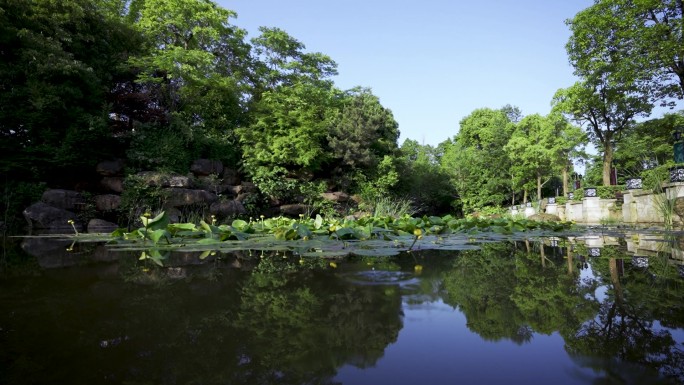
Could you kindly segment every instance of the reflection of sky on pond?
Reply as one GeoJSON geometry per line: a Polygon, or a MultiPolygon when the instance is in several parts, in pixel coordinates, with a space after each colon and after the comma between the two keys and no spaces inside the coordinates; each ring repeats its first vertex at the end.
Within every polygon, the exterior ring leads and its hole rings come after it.
{"type": "Polygon", "coordinates": [[[487,384],[584,384],[587,378],[592,378],[590,370],[577,367],[564,350],[562,337],[557,332],[549,336],[534,334],[531,342],[520,345],[508,340],[493,342],[484,341],[480,336],[468,330],[464,314],[441,301],[419,304],[404,304],[404,325],[396,342],[386,348],[384,356],[375,367],[362,369],[348,365],[341,367],[335,380],[345,384],[487,384]],[[512,374],[516,380],[511,382],[512,374]]]}

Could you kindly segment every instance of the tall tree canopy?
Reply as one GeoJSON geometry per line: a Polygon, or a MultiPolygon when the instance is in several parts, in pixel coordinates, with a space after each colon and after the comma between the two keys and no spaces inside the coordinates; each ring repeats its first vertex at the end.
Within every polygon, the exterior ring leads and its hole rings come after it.
{"type": "Polygon", "coordinates": [[[560,114],[553,114],[545,117],[535,114],[525,117],[517,124],[511,138],[505,147],[506,152],[511,160],[511,172],[514,184],[526,192],[536,186],[536,194],[538,198],[542,198],[542,186],[554,176],[561,174],[563,180],[564,194],[567,193],[567,183],[568,174],[571,164],[571,153],[586,140],[581,129],[570,124],[560,114]]]}
{"type": "Polygon", "coordinates": [[[66,2],[54,0],[0,0],[0,130],[2,157],[0,173],[11,174],[15,171],[27,172],[39,178],[49,178],[62,168],[93,167],[100,152],[107,152],[108,146],[102,146],[107,139],[107,109],[108,93],[120,71],[121,58],[136,50],[137,38],[136,33],[114,15],[108,13],[108,9],[88,0],[77,0],[66,2]],[[27,165],[31,165],[32,170],[26,170],[27,165]]]}
{"type": "Polygon", "coordinates": [[[328,136],[329,145],[336,168],[341,171],[362,168],[370,168],[376,166],[385,155],[393,155],[397,148],[397,142],[399,135],[398,124],[394,119],[391,111],[381,105],[379,99],[368,89],[354,89],[348,93],[338,114],[333,119],[328,136]]]}
{"type": "Polygon", "coordinates": [[[596,0],[593,5],[580,12],[572,19],[568,21],[572,34],[567,46],[570,60],[580,76],[586,76],[595,71],[600,71],[605,62],[613,62],[612,75],[625,80],[636,81],[643,92],[650,94],[653,98],[663,101],[673,98],[681,99],[684,95],[684,21],[682,17],[684,10],[684,3],[680,0],[596,0]]]}
{"type": "Polygon", "coordinates": [[[512,134],[514,125],[509,118],[504,110],[496,110],[488,108],[482,108],[474,111],[469,115],[461,120],[459,133],[454,137],[453,143],[446,148],[441,163],[445,171],[450,175],[458,193],[461,203],[466,211],[476,210],[488,205],[499,205],[505,202],[512,192],[511,178],[509,173],[510,167],[510,161],[504,149],[512,134]]]}
{"type": "Polygon", "coordinates": [[[578,82],[569,88],[558,90],[553,99],[554,111],[562,113],[586,128],[590,139],[596,147],[603,152],[603,168],[602,179],[604,185],[610,185],[610,177],[615,144],[621,139],[622,132],[632,124],[635,117],[648,115],[652,108],[646,95],[630,92],[633,86],[626,84],[617,84],[607,77],[600,78],[592,77],[591,79],[578,82]]]}

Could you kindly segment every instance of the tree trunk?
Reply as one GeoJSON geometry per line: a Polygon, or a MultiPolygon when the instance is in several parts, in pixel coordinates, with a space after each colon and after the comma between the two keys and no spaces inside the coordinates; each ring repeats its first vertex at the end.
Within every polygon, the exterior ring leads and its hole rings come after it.
{"type": "Polygon", "coordinates": [[[603,169],[602,178],[604,186],[609,186],[611,181],[611,176],[613,155],[613,151],[611,143],[608,136],[606,136],[606,141],[604,144],[603,169]]]}
{"type": "Polygon", "coordinates": [[[523,196],[523,204],[526,204],[527,202],[527,191],[525,188],[523,196]]]}
{"type": "Polygon", "coordinates": [[[541,182],[542,178],[538,173],[537,178],[537,200],[541,200],[542,198],[541,190],[542,188],[542,184],[541,182]]]}
{"type": "Polygon", "coordinates": [[[562,170],[562,174],[563,192],[563,196],[567,196],[568,192],[568,176],[569,162],[566,162],[562,170]]]}
{"type": "Polygon", "coordinates": [[[567,257],[567,262],[568,274],[573,274],[573,263],[574,265],[573,259],[572,250],[570,246],[568,246],[567,249],[566,253],[567,257]]]}

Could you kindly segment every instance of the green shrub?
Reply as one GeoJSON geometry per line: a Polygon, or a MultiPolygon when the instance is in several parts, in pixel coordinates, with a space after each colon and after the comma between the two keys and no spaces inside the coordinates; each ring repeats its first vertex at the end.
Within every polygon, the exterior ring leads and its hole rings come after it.
{"type": "Polygon", "coordinates": [[[602,199],[616,199],[616,194],[625,190],[625,185],[615,185],[613,186],[602,186],[596,187],[598,197],[602,199]]]}
{"type": "Polygon", "coordinates": [[[560,197],[556,197],[556,203],[559,205],[563,205],[568,202],[568,198],[567,197],[559,196],[560,197]]]}
{"type": "Polygon", "coordinates": [[[46,189],[45,183],[39,182],[33,182],[13,181],[9,180],[2,187],[2,201],[0,205],[2,212],[2,217],[0,217],[0,221],[4,222],[4,226],[0,226],[3,233],[15,234],[20,232],[26,223],[22,214],[23,210],[32,204],[40,200],[43,193],[46,189]]]}
{"type": "Polygon", "coordinates": [[[128,175],[124,181],[124,190],[121,196],[121,203],[119,209],[121,213],[121,219],[127,227],[130,227],[139,221],[139,217],[146,212],[154,213],[162,209],[167,199],[166,194],[161,187],[155,186],[151,186],[142,178],[136,175],[128,175]]]}
{"type": "Polygon", "coordinates": [[[673,162],[668,162],[664,164],[651,169],[645,170],[641,173],[642,180],[644,189],[656,190],[661,188],[662,183],[666,183],[669,182],[670,175],[668,170],[675,165],[673,162]]]}
{"type": "Polygon", "coordinates": [[[584,197],[584,189],[582,189],[581,188],[573,191],[574,197],[573,196],[573,201],[581,201],[584,197]]]}

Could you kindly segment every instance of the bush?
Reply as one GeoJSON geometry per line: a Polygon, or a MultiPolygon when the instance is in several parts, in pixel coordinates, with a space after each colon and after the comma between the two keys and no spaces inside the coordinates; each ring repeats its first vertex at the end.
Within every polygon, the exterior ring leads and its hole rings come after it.
{"type": "Polygon", "coordinates": [[[22,214],[23,210],[33,203],[39,201],[43,193],[46,189],[46,184],[37,182],[7,181],[2,187],[2,200],[1,204],[2,210],[2,216],[0,220],[4,222],[4,226],[0,226],[3,233],[15,234],[20,232],[26,223],[22,214]]]}
{"type": "Polygon", "coordinates": [[[161,187],[151,186],[141,177],[134,175],[130,175],[124,179],[124,190],[121,196],[121,203],[119,209],[122,215],[121,219],[125,221],[125,225],[129,228],[139,221],[139,217],[146,212],[154,213],[161,210],[167,198],[166,194],[161,187]]]}
{"type": "Polygon", "coordinates": [[[641,173],[642,180],[644,189],[657,190],[661,188],[662,183],[669,182],[670,175],[668,170],[675,165],[672,161],[667,163],[651,169],[645,170],[641,173]]]}
{"type": "Polygon", "coordinates": [[[581,201],[584,197],[584,189],[582,189],[581,188],[573,191],[574,197],[573,196],[573,201],[581,201]]]}
{"type": "Polygon", "coordinates": [[[567,197],[559,196],[560,197],[556,197],[556,203],[559,205],[563,205],[568,202],[568,198],[567,197]]]}
{"type": "Polygon", "coordinates": [[[612,186],[602,186],[596,187],[598,197],[602,199],[615,199],[617,193],[620,193],[626,189],[625,185],[616,185],[612,186]]]}

